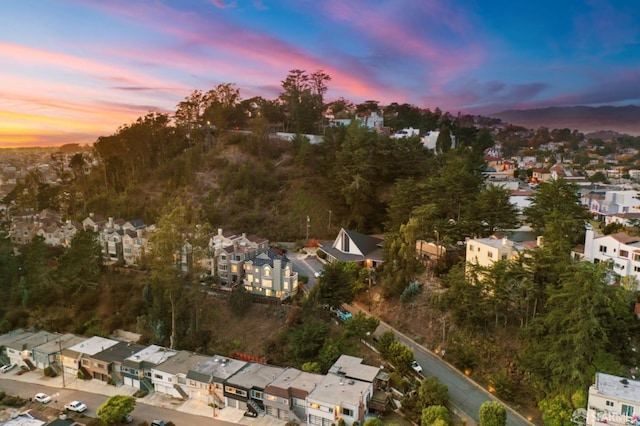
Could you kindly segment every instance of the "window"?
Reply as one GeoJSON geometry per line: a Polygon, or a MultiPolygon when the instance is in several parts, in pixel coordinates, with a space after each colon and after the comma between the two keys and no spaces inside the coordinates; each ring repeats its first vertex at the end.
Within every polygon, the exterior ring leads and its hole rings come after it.
{"type": "Polygon", "coordinates": [[[346,408],[342,408],[342,413],[346,416],[352,417],[353,415],[353,410],[351,409],[346,408]]]}
{"type": "Polygon", "coordinates": [[[507,254],[502,254],[501,257],[502,260],[506,260],[507,258],[507,254]]]}
{"type": "Polygon", "coordinates": [[[271,395],[266,395],[266,399],[270,401],[276,401],[279,399],[275,396],[271,395]]]}
{"type": "Polygon", "coordinates": [[[487,257],[491,259],[493,258],[493,253],[491,252],[487,252],[487,257]]]}
{"type": "Polygon", "coordinates": [[[253,390],[251,392],[251,397],[256,399],[261,400],[264,398],[263,393],[264,392],[253,390]]]}
{"type": "Polygon", "coordinates": [[[342,246],[343,252],[347,252],[347,254],[350,250],[350,242],[349,238],[346,237],[346,235],[343,235],[342,246]]]}
{"type": "Polygon", "coordinates": [[[623,404],[622,405],[622,409],[621,414],[630,417],[634,415],[635,408],[636,407],[623,404]]]}
{"type": "Polygon", "coordinates": [[[619,255],[619,257],[622,257],[627,258],[628,256],[628,251],[626,250],[620,250],[619,255]]]}
{"type": "Polygon", "coordinates": [[[159,374],[154,374],[154,378],[162,380],[163,378],[163,376],[159,374]]]}
{"type": "Polygon", "coordinates": [[[271,276],[271,268],[267,266],[268,267],[265,267],[263,271],[263,275],[267,277],[271,276]]]}
{"type": "Polygon", "coordinates": [[[608,252],[607,251],[607,247],[606,246],[602,246],[602,244],[599,248],[599,252],[604,253],[608,252]]]}
{"type": "Polygon", "coordinates": [[[607,399],[606,404],[606,406],[612,407],[614,406],[614,402],[612,401],[608,401],[607,399]]]}
{"type": "Polygon", "coordinates": [[[640,254],[634,254],[633,259],[635,261],[640,262],[640,254]]]}
{"type": "Polygon", "coordinates": [[[640,272],[640,266],[634,266],[634,272],[640,272]]]}
{"type": "Polygon", "coordinates": [[[472,253],[474,250],[474,246],[472,244],[469,246],[469,249],[472,253]]]}

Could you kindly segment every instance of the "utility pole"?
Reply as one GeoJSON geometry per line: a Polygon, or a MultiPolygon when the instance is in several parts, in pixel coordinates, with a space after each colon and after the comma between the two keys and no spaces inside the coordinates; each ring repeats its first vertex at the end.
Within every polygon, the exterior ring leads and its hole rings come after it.
{"type": "Polygon", "coordinates": [[[307,215],[306,220],[307,220],[306,227],[306,237],[305,241],[307,241],[308,243],[309,237],[310,219],[309,215],[307,215]]]}
{"type": "Polygon", "coordinates": [[[332,210],[328,210],[329,214],[329,218],[327,230],[328,228],[330,231],[331,225],[331,220],[332,214],[332,210]]]}
{"type": "Polygon", "coordinates": [[[61,344],[61,340],[58,341],[59,347],[59,358],[62,372],[62,376],[63,388],[67,387],[66,386],[65,379],[64,364],[62,358],[61,350],[62,350],[61,344]]]}

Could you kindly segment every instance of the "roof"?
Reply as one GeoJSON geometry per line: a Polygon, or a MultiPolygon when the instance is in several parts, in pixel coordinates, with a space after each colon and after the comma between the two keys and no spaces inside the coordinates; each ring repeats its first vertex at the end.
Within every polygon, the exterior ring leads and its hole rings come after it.
{"type": "Polygon", "coordinates": [[[132,367],[147,366],[151,367],[162,363],[167,360],[167,359],[176,355],[177,351],[156,345],[150,345],[125,359],[123,365],[132,367]]]}
{"type": "Polygon", "coordinates": [[[640,242],[640,237],[635,236],[631,236],[623,232],[619,232],[619,233],[610,234],[608,235],[604,235],[597,238],[610,237],[623,244],[627,244],[627,245],[640,242]]]}
{"type": "Polygon", "coordinates": [[[218,355],[214,355],[198,364],[187,373],[187,378],[199,381],[205,383],[209,383],[217,381],[221,382],[227,379],[245,366],[248,362],[218,355]]]}
{"type": "Polygon", "coordinates": [[[376,377],[380,369],[377,367],[370,366],[362,363],[364,359],[342,354],[329,370],[329,373],[340,376],[372,383],[376,377]]]}
{"type": "Polygon", "coordinates": [[[287,368],[273,381],[265,388],[265,393],[286,398],[292,396],[303,400],[324,378],[324,375],[317,374],[306,372],[293,368],[287,368]]]}
{"type": "Polygon", "coordinates": [[[105,350],[98,353],[92,357],[96,359],[108,362],[122,362],[128,357],[145,348],[145,346],[139,344],[128,342],[123,342],[121,341],[105,350]]]}
{"type": "Polygon", "coordinates": [[[67,348],[77,344],[85,340],[86,338],[77,336],[73,334],[65,334],[61,335],[58,335],[55,339],[50,341],[35,348],[38,352],[47,353],[55,353],[59,352],[61,348],[67,348]]]}
{"type": "Polygon", "coordinates": [[[283,264],[289,262],[289,259],[283,254],[274,248],[270,247],[266,252],[260,254],[251,260],[252,264],[256,266],[261,266],[268,265],[272,267],[274,266],[274,260],[281,260],[283,264]]]}
{"type": "Polygon", "coordinates": [[[371,383],[351,379],[347,379],[331,374],[327,374],[314,390],[308,394],[308,400],[313,400],[321,402],[327,406],[342,406],[345,402],[348,405],[357,405],[362,395],[372,386],[371,383]]]}
{"type": "Polygon", "coordinates": [[[155,367],[157,370],[171,374],[176,374],[183,373],[186,375],[188,371],[195,368],[198,364],[206,361],[209,357],[184,350],[178,352],[178,353],[155,367]]]}
{"type": "Polygon", "coordinates": [[[594,385],[599,395],[614,397],[628,401],[632,401],[636,403],[640,403],[640,381],[628,379],[621,377],[598,372],[596,375],[596,382],[594,385]]]}
{"type": "Polygon", "coordinates": [[[263,389],[272,382],[284,371],[284,367],[278,367],[265,364],[255,363],[247,363],[242,369],[228,379],[226,383],[246,389],[256,388],[263,389]]]}
{"type": "Polygon", "coordinates": [[[22,338],[15,340],[6,346],[16,349],[25,350],[30,350],[43,344],[55,339],[60,335],[55,334],[45,331],[39,331],[39,332],[26,335],[22,338]]]}
{"type": "Polygon", "coordinates": [[[14,341],[22,339],[28,336],[33,334],[33,332],[29,332],[22,329],[17,329],[4,334],[0,336],[0,347],[6,346],[14,341]]]}
{"type": "Polygon", "coordinates": [[[2,422],[2,426],[41,426],[46,424],[46,422],[42,420],[37,419],[28,414],[21,414],[16,417],[10,419],[3,423],[2,422]]]}
{"type": "Polygon", "coordinates": [[[355,231],[347,230],[345,228],[344,232],[353,242],[358,247],[365,257],[370,254],[380,249],[380,246],[384,240],[383,239],[359,233],[355,231]]]}
{"type": "Polygon", "coordinates": [[[118,343],[118,341],[97,336],[94,336],[68,348],[68,350],[83,354],[92,356],[118,343]]]}

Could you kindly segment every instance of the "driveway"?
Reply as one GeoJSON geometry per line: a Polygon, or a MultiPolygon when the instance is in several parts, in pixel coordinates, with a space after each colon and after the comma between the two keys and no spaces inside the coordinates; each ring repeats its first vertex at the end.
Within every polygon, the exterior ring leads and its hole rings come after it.
{"type": "Polygon", "coordinates": [[[300,253],[288,256],[293,266],[293,270],[300,275],[305,275],[309,277],[309,281],[306,287],[308,291],[312,288],[316,281],[315,273],[322,271],[324,266],[322,262],[320,262],[316,256],[309,255],[300,253]]]}
{"type": "MultiPolygon", "coordinates": [[[[512,426],[532,426],[533,424],[505,404],[500,401],[487,391],[467,377],[437,355],[418,344],[403,334],[394,329],[389,325],[381,321],[379,326],[374,334],[378,335],[388,330],[393,330],[397,340],[413,349],[414,357],[423,368],[422,375],[427,376],[436,376],[440,382],[448,386],[450,401],[454,408],[461,411],[475,421],[479,423],[479,409],[484,402],[494,400],[502,403],[507,409],[507,425],[512,426]]],[[[367,313],[363,308],[348,305],[347,308],[354,314],[360,311],[367,313]]]]}

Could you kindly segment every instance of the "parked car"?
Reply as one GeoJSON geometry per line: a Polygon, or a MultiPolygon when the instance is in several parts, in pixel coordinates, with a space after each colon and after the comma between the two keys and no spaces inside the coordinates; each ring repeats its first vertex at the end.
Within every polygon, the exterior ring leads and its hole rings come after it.
{"type": "Polygon", "coordinates": [[[411,365],[412,369],[418,373],[421,373],[422,371],[422,367],[414,360],[411,365]]]}
{"type": "Polygon", "coordinates": [[[6,373],[17,367],[17,364],[15,363],[11,363],[1,367],[0,370],[2,373],[6,373]]]}
{"type": "Polygon", "coordinates": [[[46,404],[50,403],[52,399],[51,396],[48,395],[44,393],[40,392],[41,393],[37,393],[34,397],[34,400],[41,403],[46,404]]]}
{"type": "Polygon", "coordinates": [[[122,423],[132,423],[134,419],[133,418],[131,414],[126,414],[123,418],[121,422],[122,423]]]}
{"type": "Polygon", "coordinates": [[[79,413],[83,412],[87,410],[87,406],[83,403],[79,401],[73,401],[63,407],[69,411],[79,412],[79,413]]]}
{"type": "Polygon", "coordinates": [[[163,420],[154,420],[151,422],[151,426],[165,426],[166,424],[167,423],[163,420]]]}
{"type": "Polygon", "coordinates": [[[352,316],[351,312],[340,310],[339,309],[336,313],[337,316],[340,320],[345,321],[351,318],[352,318],[352,316]]]}

